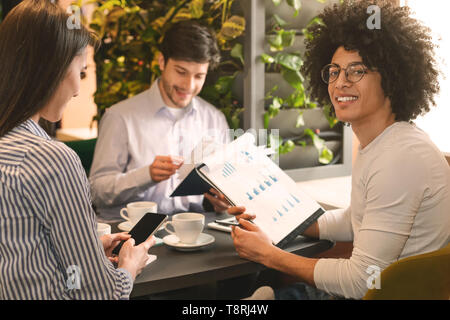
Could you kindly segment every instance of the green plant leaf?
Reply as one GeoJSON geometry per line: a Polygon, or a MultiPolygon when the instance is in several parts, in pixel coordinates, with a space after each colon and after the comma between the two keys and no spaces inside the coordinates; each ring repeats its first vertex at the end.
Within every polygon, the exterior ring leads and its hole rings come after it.
{"type": "Polygon", "coordinates": [[[273,4],[276,6],[280,5],[281,1],[282,0],[272,0],[273,4]]]}
{"type": "Polygon", "coordinates": [[[282,27],[281,28],[287,25],[288,23],[276,14],[274,14],[273,17],[275,21],[275,23],[274,28],[278,27],[282,27]]]}
{"type": "Polygon", "coordinates": [[[263,53],[261,56],[261,59],[263,63],[267,64],[271,64],[275,62],[275,59],[271,56],[267,54],[263,53]]]}
{"type": "Polygon", "coordinates": [[[339,121],[335,117],[331,115],[331,105],[324,105],[323,108],[323,112],[329,124],[330,128],[333,128],[338,122],[339,121]]]}
{"type": "Polygon", "coordinates": [[[299,84],[297,89],[286,99],[286,102],[289,107],[296,108],[303,107],[305,104],[305,100],[306,98],[304,89],[303,84],[299,84]]]}
{"type": "Polygon", "coordinates": [[[242,16],[234,16],[230,17],[227,21],[225,21],[217,37],[218,37],[219,41],[228,41],[234,39],[238,37],[244,32],[245,28],[245,20],[242,16]]]}
{"type": "Polygon", "coordinates": [[[281,154],[285,154],[290,152],[295,148],[295,144],[292,140],[288,140],[286,141],[280,145],[279,152],[281,154]]]}
{"type": "Polygon", "coordinates": [[[272,101],[272,103],[269,107],[268,112],[269,110],[269,116],[270,114],[271,118],[277,115],[278,114],[281,107],[283,103],[283,99],[279,97],[274,97],[272,101]]]}
{"type": "Polygon", "coordinates": [[[242,44],[238,43],[237,42],[233,48],[230,53],[232,57],[237,58],[241,61],[242,64],[244,64],[243,48],[242,44]]]}
{"type": "Polygon", "coordinates": [[[158,37],[159,33],[155,30],[153,28],[150,24],[141,35],[141,36],[142,41],[149,42],[155,42],[155,41],[158,37]]]}
{"type": "Polygon", "coordinates": [[[304,134],[305,134],[311,137],[312,140],[314,145],[319,152],[319,154],[320,154],[325,145],[325,141],[316,135],[311,129],[308,128],[304,130],[304,134]]]}
{"type": "Polygon", "coordinates": [[[269,92],[266,93],[264,100],[273,99],[273,93],[279,89],[278,85],[276,85],[270,89],[269,92]]]}
{"type": "Polygon", "coordinates": [[[270,116],[268,112],[265,112],[263,118],[264,116],[264,129],[266,129],[267,130],[269,126],[270,118],[270,116]]]}
{"type": "Polygon", "coordinates": [[[287,69],[283,69],[282,68],[281,73],[284,79],[294,88],[298,90],[301,90],[303,86],[303,77],[300,73],[299,71],[295,71],[287,69]]]}
{"type": "Polygon", "coordinates": [[[295,127],[298,128],[304,126],[305,126],[304,118],[303,117],[303,112],[299,112],[299,115],[297,116],[296,125],[295,127]]]}
{"type": "Polygon", "coordinates": [[[118,82],[114,83],[111,87],[110,85],[109,92],[109,93],[114,94],[118,93],[122,88],[122,82],[118,82]]]}
{"type": "Polygon", "coordinates": [[[307,145],[306,141],[302,140],[300,141],[298,141],[297,144],[303,147],[306,147],[307,145]]]}
{"type": "Polygon", "coordinates": [[[308,28],[309,27],[316,24],[319,25],[325,26],[325,24],[321,18],[319,17],[315,17],[311,19],[308,23],[306,27],[308,28]]]}
{"type": "Polygon", "coordinates": [[[221,94],[225,94],[229,92],[231,93],[231,91],[235,76],[234,75],[232,76],[225,76],[219,77],[219,78],[214,86],[214,87],[220,95],[221,94]]]}
{"type": "Polygon", "coordinates": [[[292,46],[294,44],[296,31],[294,30],[287,30],[281,29],[277,31],[276,30],[276,35],[274,37],[273,35],[268,37],[268,41],[270,45],[270,50],[273,51],[281,51],[288,47],[292,46]]]}
{"type": "Polygon", "coordinates": [[[288,69],[295,71],[299,71],[303,64],[303,61],[299,54],[289,53],[278,53],[274,58],[276,63],[277,63],[288,69]]]}
{"type": "Polygon", "coordinates": [[[297,16],[302,7],[302,5],[301,0],[287,0],[288,5],[294,8],[295,10],[294,16],[297,16]]]}
{"type": "Polygon", "coordinates": [[[201,18],[202,17],[204,12],[203,13],[204,0],[191,0],[190,5],[189,3],[189,8],[192,18],[197,19],[201,18]]]}
{"type": "Polygon", "coordinates": [[[264,128],[266,129],[268,128],[270,119],[278,115],[279,111],[281,108],[283,104],[283,99],[279,97],[273,97],[272,103],[270,104],[268,109],[264,114],[264,128]]]}
{"type": "Polygon", "coordinates": [[[325,147],[321,150],[319,158],[319,162],[323,164],[328,164],[332,161],[334,156],[332,151],[330,150],[325,146],[323,146],[325,147]]]}
{"type": "Polygon", "coordinates": [[[269,36],[267,40],[270,45],[270,49],[272,52],[275,51],[279,51],[283,50],[282,39],[282,38],[281,34],[278,33],[277,35],[273,36],[269,36]]]}

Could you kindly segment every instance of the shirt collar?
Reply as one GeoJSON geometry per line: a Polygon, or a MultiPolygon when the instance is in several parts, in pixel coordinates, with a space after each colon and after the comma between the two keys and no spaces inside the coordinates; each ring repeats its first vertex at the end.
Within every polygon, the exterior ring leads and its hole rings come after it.
{"type": "MultiPolygon", "coordinates": [[[[150,108],[151,116],[161,112],[165,112],[161,110],[169,108],[166,104],[163,99],[159,88],[159,84],[160,78],[158,78],[151,86],[148,92],[148,96],[150,104],[150,108]]],[[[198,104],[197,97],[194,97],[190,103],[190,104],[186,106],[187,110],[185,116],[198,111],[198,104]]],[[[169,110],[166,110],[167,114],[170,114],[170,112],[167,112],[169,110]]]]}
{"type": "Polygon", "coordinates": [[[19,125],[18,127],[27,131],[34,135],[38,136],[47,140],[52,140],[51,138],[38,123],[31,119],[28,119],[19,125]]]}

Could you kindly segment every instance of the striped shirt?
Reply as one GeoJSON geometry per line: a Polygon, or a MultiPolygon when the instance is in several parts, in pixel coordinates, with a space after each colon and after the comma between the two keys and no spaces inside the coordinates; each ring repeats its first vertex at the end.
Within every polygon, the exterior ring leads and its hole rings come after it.
{"type": "Polygon", "coordinates": [[[0,299],[128,299],[133,283],[130,273],[124,269],[116,269],[106,256],[101,242],[97,235],[97,224],[91,204],[89,185],[85,172],[76,153],[62,143],[53,141],[40,126],[30,119],[15,128],[0,139],[0,299]]]}

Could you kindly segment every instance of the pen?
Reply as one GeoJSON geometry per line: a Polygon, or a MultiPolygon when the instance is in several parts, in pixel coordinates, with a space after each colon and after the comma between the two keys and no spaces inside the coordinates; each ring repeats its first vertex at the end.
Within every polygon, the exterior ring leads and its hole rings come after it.
{"type": "Polygon", "coordinates": [[[215,222],[222,225],[233,226],[240,226],[240,225],[237,221],[233,222],[235,221],[227,221],[219,220],[215,220],[215,222]]]}

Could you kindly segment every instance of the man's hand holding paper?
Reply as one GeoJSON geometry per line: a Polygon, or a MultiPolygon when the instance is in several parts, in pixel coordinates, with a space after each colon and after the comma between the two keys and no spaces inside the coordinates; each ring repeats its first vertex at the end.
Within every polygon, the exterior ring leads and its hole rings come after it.
{"type": "Polygon", "coordinates": [[[155,159],[149,168],[151,177],[154,182],[160,182],[168,179],[182,166],[184,161],[183,158],[175,156],[156,156],[155,159]]]}

